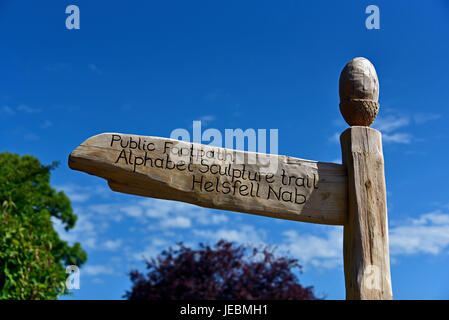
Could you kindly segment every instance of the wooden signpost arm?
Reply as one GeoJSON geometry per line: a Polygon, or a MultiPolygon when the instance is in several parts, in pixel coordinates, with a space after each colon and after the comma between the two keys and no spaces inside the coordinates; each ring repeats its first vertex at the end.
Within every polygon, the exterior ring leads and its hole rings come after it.
{"type": "Polygon", "coordinates": [[[340,76],[340,94],[341,102],[340,107],[345,119],[352,127],[343,132],[340,138],[343,163],[347,167],[348,181],[348,214],[344,228],[344,267],[347,299],[375,300],[380,299],[392,299],[392,292],[390,272],[386,191],[381,133],[374,129],[368,127],[374,120],[378,111],[378,86],[377,77],[374,68],[368,60],[361,58],[356,58],[348,63],[340,76]]]}
{"type": "Polygon", "coordinates": [[[69,168],[78,170],[107,179],[111,189],[118,192],[156,198],[186,202],[205,207],[247,213],[275,218],[331,225],[344,225],[347,209],[347,174],[343,165],[313,161],[277,155],[266,155],[196,144],[164,138],[113,133],[103,133],[87,139],[69,155],[69,168]],[[180,151],[186,156],[177,157],[180,151]]]}

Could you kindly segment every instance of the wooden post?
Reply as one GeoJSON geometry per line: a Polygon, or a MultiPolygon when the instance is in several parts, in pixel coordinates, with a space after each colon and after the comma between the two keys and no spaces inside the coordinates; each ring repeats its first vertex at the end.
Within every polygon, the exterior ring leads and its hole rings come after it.
{"type": "Polygon", "coordinates": [[[348,214],[344,228],[344,268],[347,299],[361,299],[365,300],[392,299],[392,292],[390,270],[388,239],[388,229],[385,180],[381,133],[369,127],[375,119],[379,108],[378,99],[379,89],[377,76],[374,67],[367,59],[357,58],[350,61],[343,70],[340,77],[340,109],[345,119],[351,127],[342,133],[340,137],[343,163],[347,167],[348,181],[348,214]]]}

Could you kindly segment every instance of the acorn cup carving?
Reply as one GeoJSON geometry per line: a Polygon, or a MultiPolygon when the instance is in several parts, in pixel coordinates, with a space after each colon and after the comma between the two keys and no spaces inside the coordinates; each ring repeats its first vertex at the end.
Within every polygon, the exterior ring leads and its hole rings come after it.
{"type": "Polygon", "coordinates": [[[341,113],[346,122],[351,126],[369,126],[373,123],[377,116],[379,109],[378,96],[379,98],[379,84],[377,74],[375,68],[367,58],[357,57],[348,62],[341,72],[339,82],[340,108],[341,113]]]}

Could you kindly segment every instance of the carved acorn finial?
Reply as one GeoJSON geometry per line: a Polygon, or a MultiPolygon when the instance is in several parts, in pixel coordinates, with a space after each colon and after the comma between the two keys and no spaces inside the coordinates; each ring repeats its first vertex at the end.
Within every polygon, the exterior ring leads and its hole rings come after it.
{"type": "Polygon", "coordinates": [[[340,75],[339,84],[340,106],[340,110],[346,122],[351,126],[370,126],[374,121],[377,116],[379,109],[378,96],[379,98],[379,84],[377,74],[375,69],[371,62],[365,58],[359,57],[353,59],[346,64],[340,75]]]}

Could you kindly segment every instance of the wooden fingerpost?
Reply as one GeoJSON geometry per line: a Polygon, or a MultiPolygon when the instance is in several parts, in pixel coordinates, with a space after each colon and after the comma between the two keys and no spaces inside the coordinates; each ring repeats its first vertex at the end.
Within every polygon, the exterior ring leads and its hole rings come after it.
{"type": "Polygon", "coordinates": [[[379,131],[369,128],[377,116],[378,110],[379,85],[375,69],[367,59],[355,58],[346,65],[340,76],[340,110],[345,120],[351,127],[341,134],[341,142],[343,165],[282,156],[241,151],[157,137],[117,133],[104,133],[88,138],[69,155],[69,167],[106,179],[110,188],[115,191],[147,197],[186,202],[205,207],[233,211],[304,222],[344,226],[344,267],[347,299],[392,299],[389,256],[385,176],[381,136],[379,131]],[[250,172],[259,179],[249,179],[250,172]],[[284,181],[284,177],[289,177],[288,185],[284,181]],[[289,180],[293,177],[295,181],[292,186],[289,180]],[[246,171],[248,179],[243,178],[246,171]]]}
{"type": "Polygon", "coordinates": [[[381,133],[369,127],[375,121],[379,108],[378,100],[379,92],[379,86],[376,72],[372,64],[366,58],[355,58],[348,63],[341,72],[339,83],[340,105],[340,110],[345,120],[351,127],[344,131],[340,136],[343,164],[347,167],[348,181],[348,214],[344,227],[344,266],[346,290],[346,299],[363,300],[393,299],[392,293],[389,256],[386,190],[381,133]]]}

